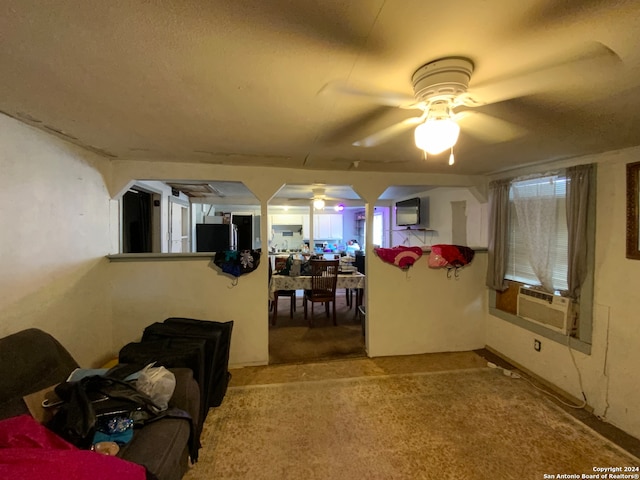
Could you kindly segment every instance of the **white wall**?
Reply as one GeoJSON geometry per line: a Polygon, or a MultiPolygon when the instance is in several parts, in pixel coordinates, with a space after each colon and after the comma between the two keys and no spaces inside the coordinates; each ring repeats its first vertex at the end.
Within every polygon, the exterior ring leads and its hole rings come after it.
{"type": "MultiPolygon", "coordinates": [[[[385,263],[372,252],[368,252],[366,269],[368,278],[366,303],[369,330],[368,339],[368,351],[371,356],[401,355],[422,353],[470,350],[484,347],[484,319],[487,306],[487,291],[484,285],[487,257],[486,252],[477,252],[472,263],[459,271],[457,279],[453,274],[448,279],[446,269],[432,269],[427,266],[427,252],[406,272],[392,265],[385,263]]],[[[477,220],[477,213],[486,209],[486,204],[481,204],[466,187],[439,187],[415,196],[428,197],[429,211],[429,227],[433,232],[403,230],[399,227],[392,227],[392,245],[418,246],[425,247],[440,243],[452,243],[452,201],[465,201],[467,205],[467,238],[478,242],[468,244],[477,247],[486,247],[486,225],[477,220]]]]}
{"type": "Polygon", "coordinates": [[[428,197],[429,209],[429,218],[428,229],[433,230],[424,232],[419,231],[411,232],[404,231],[402,227],[394,227],[392,233],[392,245],[419,246],[428,246],[438,244],[452,244],[452,211],[451,202],[460,201],[466,202],[466,212],[467,246],[486,248],[488,244],[488,237],[487,232],[488,220],[487,203],[481,203],[471,192],[468,188],[460,187],[441,187],[432,189],[417,195],[423,199],[428,197]]]}
{"type": "Polygon", "coordinates": [[[101,172],[108,170],[108,161],[5,116],[0,114],[0,259],[0,337],[30,327],[37,327],[54,335],[71,353],[80,364],[90,366],[101,362],[113,352],[110,300],[105,276],[109,263],[104,257],[111,248],[112,236],[109,230],[110,200],[101,172]]]}
{"type": "Polygon", "coordinates": [[[363,208],[356,209],[350,209],[342,211],[343,221],[343,243],[347,244],[350,240],[358,238],[355,219],[357,210],[362,212],[363,208]]]}
{"type": "Polygon", "coordinates": [[[268,306],[267,293],[268,285],[267,256],[262,256],[259,268],[253,272],[239,277],[237,285],[232,287],[233,278],[209,266],[209,259],[124,261],[112,262],[110,266],[111,289],[110,293],[113,299],[114,344],[122,346],[133,341],[139,341],[145,327],[155,322],[161,322],[170,317],[183,317],[224,322],[234,320],[230,356],[230,365],[266,364],[268,360],[268,306]]]}
{"type": "Polygon", "coordinates": [[[427,267],[427,252],[408,270],[404,271],[393,265],[384,262],[374,254],[368,254],[366,258],[367,285],[366,304],[368,323],[368,351],[371,356],[405,355],[432,352],[465,351],[484,347],[484,325],[487,306],[487,290],[484,284],[487,261],[487,252],[478,252],[471,263],[459,271],[459,276],[448,278],[446,269],[432,269],[427,267]]]}
{"type": "MultiPolygon", "coordinates": [[[[594,409],[594,413],[636,437],[640,437],[640,405],[637,400],[637,388],[640,383],[640,348],[640,333],[638,313],[640,306],[638,287],[640,283],[640,261],[625,259],[625,235],[626,223],[625,164],[639,160],[640,147],[586,158],[581,163],[597,162],[598,172],[594,310],[592,350],[591,355],[573,352],[583,383],[588,402],[594,409]]],[[[542,338],[542,352],[533,351],[534,334],[488,314],[486,336],[487,344],[542,377],[581,399],[578,372],[574,366],[568,347],[542,338]]]]}

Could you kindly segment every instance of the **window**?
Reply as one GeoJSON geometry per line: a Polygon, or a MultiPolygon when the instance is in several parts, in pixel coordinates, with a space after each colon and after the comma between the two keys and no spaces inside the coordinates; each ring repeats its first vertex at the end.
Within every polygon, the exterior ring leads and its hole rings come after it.
{"type": "Polygon", "coordinates": [[[568,237],[566,213],[566,178],[562,176],[546,176],[533,179],[512,182],[509,193],[508,257],[505,278],[530,285],[541,285],[541,281],[534,271],[529,251],[532,250],[532,255],[545,253],[536,250],[532,236],[541,235],[544,243],[548,245],[548,259],[532,259],[544,264],[541,268],[549,268],[553,289],[557,291],[567,290],[568,258],[568,237]],[[524,204],[524,208],[517,209],[516,200],[524,204]],[[534,202],[543,202],[537,209],[535,205],[526,206],[534,202]],[[525,215],[529,215],[529,231],[526,225],[525,215]],[[549,208],[554,209],[554,214],[548,214],[549,208]],[[545,221],[552,221],[551,225],[545,225],[545,221]],[[520,209],[520,218],[517,214],[520,209]]]}
{"type": "Polygon", "coordinates": [[[595,210],[596,168],[593,163],[568,167],[559,173],[541,175],[515,179],[499,179],[489,183],[489,203],[490,211],[488,265],[486,283],[496,293],[490,301],[489,313],[516,325],[586,353],[590,352],[592,338],[595,242],[595,210]],[[533,285],[543,285],[544,289],[560,294],[564,299],[548,309],[529,310],[527,315],[518,314],[519,287],[522,283],[533,285]],[[558,311],[564,315],[558,329],[558,311]],[[571,308],[559,308],[567,304],[568,297],[571,308]]]}

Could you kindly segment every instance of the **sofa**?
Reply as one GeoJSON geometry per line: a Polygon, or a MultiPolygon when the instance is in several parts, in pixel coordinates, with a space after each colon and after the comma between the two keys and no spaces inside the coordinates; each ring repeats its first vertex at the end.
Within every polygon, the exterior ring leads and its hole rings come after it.
{"type": "MultiPolygon", "coordinates": [[[[39,329],[31,328],[10,335],[0,339],[0,420],[29,413],[24,396],[41,390],[65,381],[68,376],[78,365],[71,355],[53,336],[39,329]]],[[[189,467],[189,450],[192,431],[192,425],[198,425],[200,404],[200,390],[189,368],[171,368],[176,378],[176,387],[169,406],[180,409],[188,413],[194,423],[178,418],[162,418],[136,429],[132,440],[121,448],[117,455],[121,458],[145,467],[149,477],[159,480],[180,480],[189,467]]]]}

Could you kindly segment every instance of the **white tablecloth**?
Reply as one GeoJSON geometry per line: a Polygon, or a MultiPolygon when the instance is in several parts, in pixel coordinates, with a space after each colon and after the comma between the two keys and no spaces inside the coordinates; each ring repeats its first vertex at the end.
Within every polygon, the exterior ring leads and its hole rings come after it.
{"type": "MultiPolygon", "coordinates": [[[[311,289],[311,276],[304,276],[292,277],[284,275],[279,275],[273,274],[269,287],[269,297],[272,301],[274,298],[274,292],[277,290],[298,290],[311,289]]],[[[337,281],[337,288],[352,288],[363,289],[365,286],[365,274],[355,273],[353,274],[339,274],[337,281]]]]}

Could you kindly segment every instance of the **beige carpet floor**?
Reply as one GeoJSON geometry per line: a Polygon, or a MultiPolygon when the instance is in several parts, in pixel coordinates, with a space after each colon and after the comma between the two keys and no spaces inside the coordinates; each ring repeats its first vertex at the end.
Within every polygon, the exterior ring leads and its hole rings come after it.
{"type": "Polygon", "coordinates": [[[200,460],[186,475],[185,480],[224,479],[487,479],[543,479],[545,474],[593,474],[593,467],[622,467],[640,464],[639,460],[602,437],[566,413],[522,380],[506,377],[496,369],[474,368],[462,370],[409,374],[397,374],[261,385],[230,387],[222,405],[210,411],[203,433],[200,460]]]}

